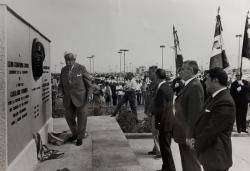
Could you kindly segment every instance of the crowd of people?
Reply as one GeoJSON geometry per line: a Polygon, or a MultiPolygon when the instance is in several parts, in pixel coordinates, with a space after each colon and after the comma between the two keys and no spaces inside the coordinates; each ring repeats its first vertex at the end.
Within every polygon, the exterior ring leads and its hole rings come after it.
{"type": "Polygon", "coordinates": [[[196,60],[190,60],[184,61],[179,71],[179,75],[172,82],[167,76],[165,70],[153,66],[149,67],[148,74],[141,80],[135,80],[133,73],[127,73],[125,82],[100,82],[91,80],[89,75],[84,66],[75,62],[75,57],[72,52],[64,55],[66,66],[62,68],[59,86],[63,95],[63,103],[66,110],[65,118],[72,133],[71,142],[76,141],[76,145],[81,145],[83,140],[87,135],[86,131],[87,117],[85,110],[89,100],[93,99],[105,102],[107,106],[115,106],[115,109],[110,116],[117,116],[122,105],[129,103],[132,112],[138,120],[136,104],[144,104],[144,113],[151,119],[152,132],[154,143],[153,149],[148,154],[153,155],[157,158],[161,157],[163,162],[161,171],[176,171],[171,149],[171,139],[178,143],[183,171],[201,171],[203,166],[204,171],[227,171],[232,165],[232,154],[231,135],[236,117],[237,132],[247,132],[246,119],[247,118],[249,83],[245,80],[241,80],[242,74],[236,73],[236,79],[230,86],[228,83],[228,75],[222,68],[213,68],[205,72],[206,74],[200,80],[196,76],[199,70],[196,60]]]}

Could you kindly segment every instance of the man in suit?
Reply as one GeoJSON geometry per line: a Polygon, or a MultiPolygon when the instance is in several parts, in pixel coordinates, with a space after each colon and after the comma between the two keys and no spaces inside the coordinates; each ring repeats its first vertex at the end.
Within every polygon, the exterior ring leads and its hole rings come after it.
{"type": "Polygon", "coordinates": [[[184,86],[180,91],[177,96],[175,100],[175,121],[173,131],[173,135],[174,139],[179,145],[181,159],[183,171],[201,171],[200,164],[194,152],[187,146],[186,142],[186,138],[190,138],[194,136],[194,127],[196,122],[200,115],[200,111],[203,105],[204,97],[203,87],[200,82],[195,76],[198,71],[198,66],[196,61],[190,60],[186,60],[183,64],[180,70],[180,77],[185,81],[184,86]]]}
{"type": "Polygon", "coordinates": [[[236,121],[237,129],[238,133],[244,132],[247,133],[249,132],[246,129],[246,124],[248,105],[248,96],[247,96],[249,89],[249,83],[245,80],[241,79],[241,77],[240,73],[236,73],[236,79],[231,85],[230,92],[235,102],[236,108],[236,121]]]}
{"type": "Polygon", "coordinates": [[[197,122],[195,128],[195,140],[192,141],[188,140],[191,149],[194,149],[198,156],[199,160],[203,166],[204,171],[227,171],[232,165],[232,155],[231,134],[233,127],[235,119],[235,106],[234,101],[227,89],[227,81],[228,77],[225,71],[221,68],[214,68],[209,70],[206,76],[206,89],[208,93],[212,94],[206,101],[201,113],[200,117],[197,122]]]}
{"type": "Polygon", "coordinates": [[[166,72],[162,69],[157,69],[156,72],[156,80],[158,83],[156,93],[154,100],[154,103],[153,112],[155,116],[155,128],[159,130],[159,140],[160,148],[162,159],[163,162],[161,171],[176,171],[170,146],[171,144],[171,140],[173,125],[174,118],[173,111],[173,98],[174,94],[172,89],[166,81],[166,72]]]}
{"type": "Polygon", "coordinates": [[[79,64],[75,62],[75,58],[74,54],[70,53],[65,53],[64,57],[65,59],[66,66],[62,68],[60,78],[60,82],[59,87],[62,91],[63,95],[63,104],[66,110],[65,117],[70,129],[72,133],[72,137],[68,140],[72,142],[76,140],[76,145],[78,146],[82,144],[82,139],[86,137],[86,128],[87,120],[86,105],[91,94],[91,84],[89,75],[84,66],[79,64]],[[77,123],[76,119],[77,117],[77,123]]]}
{"type": "Polygon", "coordinates": [[[161,156],[160,152],[159,137],[159,132],[155,127],[155,116],[153,110],[154,98],[156,94],[157,85],[156,74],[157,66],[150,66],[148,72],[150,81],[151,81],[150,85],[147,88],[145,106],[145,115],[146,113],[149,117],[151,121],[151,128],[154,144],[153,150],[148,152],[149,155],[155,155],[155,158],[160,158],[161,156]]]}

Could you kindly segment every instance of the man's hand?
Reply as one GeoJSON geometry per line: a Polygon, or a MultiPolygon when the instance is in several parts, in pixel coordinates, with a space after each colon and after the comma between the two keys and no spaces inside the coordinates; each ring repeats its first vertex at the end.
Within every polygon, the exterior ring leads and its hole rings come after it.
{"type": "Polygon", "coordinates": [[[195,139],[193,138],[188,139],[190,138],[186,138],[186,145],[189,146],[190,149],[193,150],[194,150],[195,139]]]}

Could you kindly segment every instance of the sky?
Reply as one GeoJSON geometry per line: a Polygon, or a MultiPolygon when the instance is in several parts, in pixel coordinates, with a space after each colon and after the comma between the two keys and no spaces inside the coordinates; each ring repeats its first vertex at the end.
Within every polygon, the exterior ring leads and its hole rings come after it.
{"type": "MultiPolygon", "coordinates": [[[[220,6],[220,13],[222,22],[224,43],[226,52],[231,68],[237,67],[238,63],[239,49],[239,40],[235,35],[244,33],[244,28],[247,11],[250,10],[250,0],[0,0],[0,3],[5,3],[27,21],[52,41],[51,44],[51,67],[53,71],[59,72],[61,67],[60,62],[64,62],[63,55],[65,51],[70,51],[77,54],[77,62],[84,65],[89,69],[89,65],[88,56],[95,55],[94,60],[94,65],[95,71],[100,72],[120,71],[120,54],[116,53],[121,49],[130,49],[126,54],[126,64],[129,71],[139,66],[146,66],[157,65],[161,67],[162,52],[159,45],[165,45],[163,53],[163,65],[165,69],[174,69],[174,62],[173,39],[172,28],[174,24],[178,34],[181,50],[185,60],[191,59],[196,60],[202,69],[208,68],[210,58],[212,54],[212,47],[218,6],[220,6]]],[[[250,64],[249,59],[243,59],[243,68],[249,68],[250,64]]],[[[123,58],[122,60],[122,71],[123,69],[123,58]]]]}

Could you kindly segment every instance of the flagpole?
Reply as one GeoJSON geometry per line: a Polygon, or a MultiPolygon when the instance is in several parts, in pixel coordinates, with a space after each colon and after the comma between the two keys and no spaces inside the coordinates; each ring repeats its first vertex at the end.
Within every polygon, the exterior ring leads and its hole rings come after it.
{"type": "Polygon", "coordinates": [[[240,70],[240,74],[241,73],[242,63],[242,59],[240,55],[240,40],[242,36],[241,34],[237,34],[236,37],[237,38],[239,38],[239,45],[238,58],[238,66],[240,70]],[[239,59],[240,61],[240,68],[239,65],[239,59]]]}
{"type": "Polygon", "coordinates": [[[174,25],[173,24],[173,29],[174,43],[175,57],[175,63],[176,73],[176,77],[178,73],[176,64],[177,54],[177,44],[175,36],[176,32],[174,25]]]}
{"type": "MultiPolygon", "coordinates": [[[[240,77],[242,77],[242,58],[243,58],[241,54],[241,58],[240,71],[240,77]]],[[[247,13],[246,19],[248,20],[249,10],[247,13]]],[[[245,35],[244,34],[244,36],[245,36],[245,35]]],[[[239,39],[240,39],[240,38],[239,37],[239,39]]],[[[243,39],[244,39],[244,38],[243,37],[243,39]]],[[[240,43],[240,42],[239,41],[239,43],[240,43]]]]}

